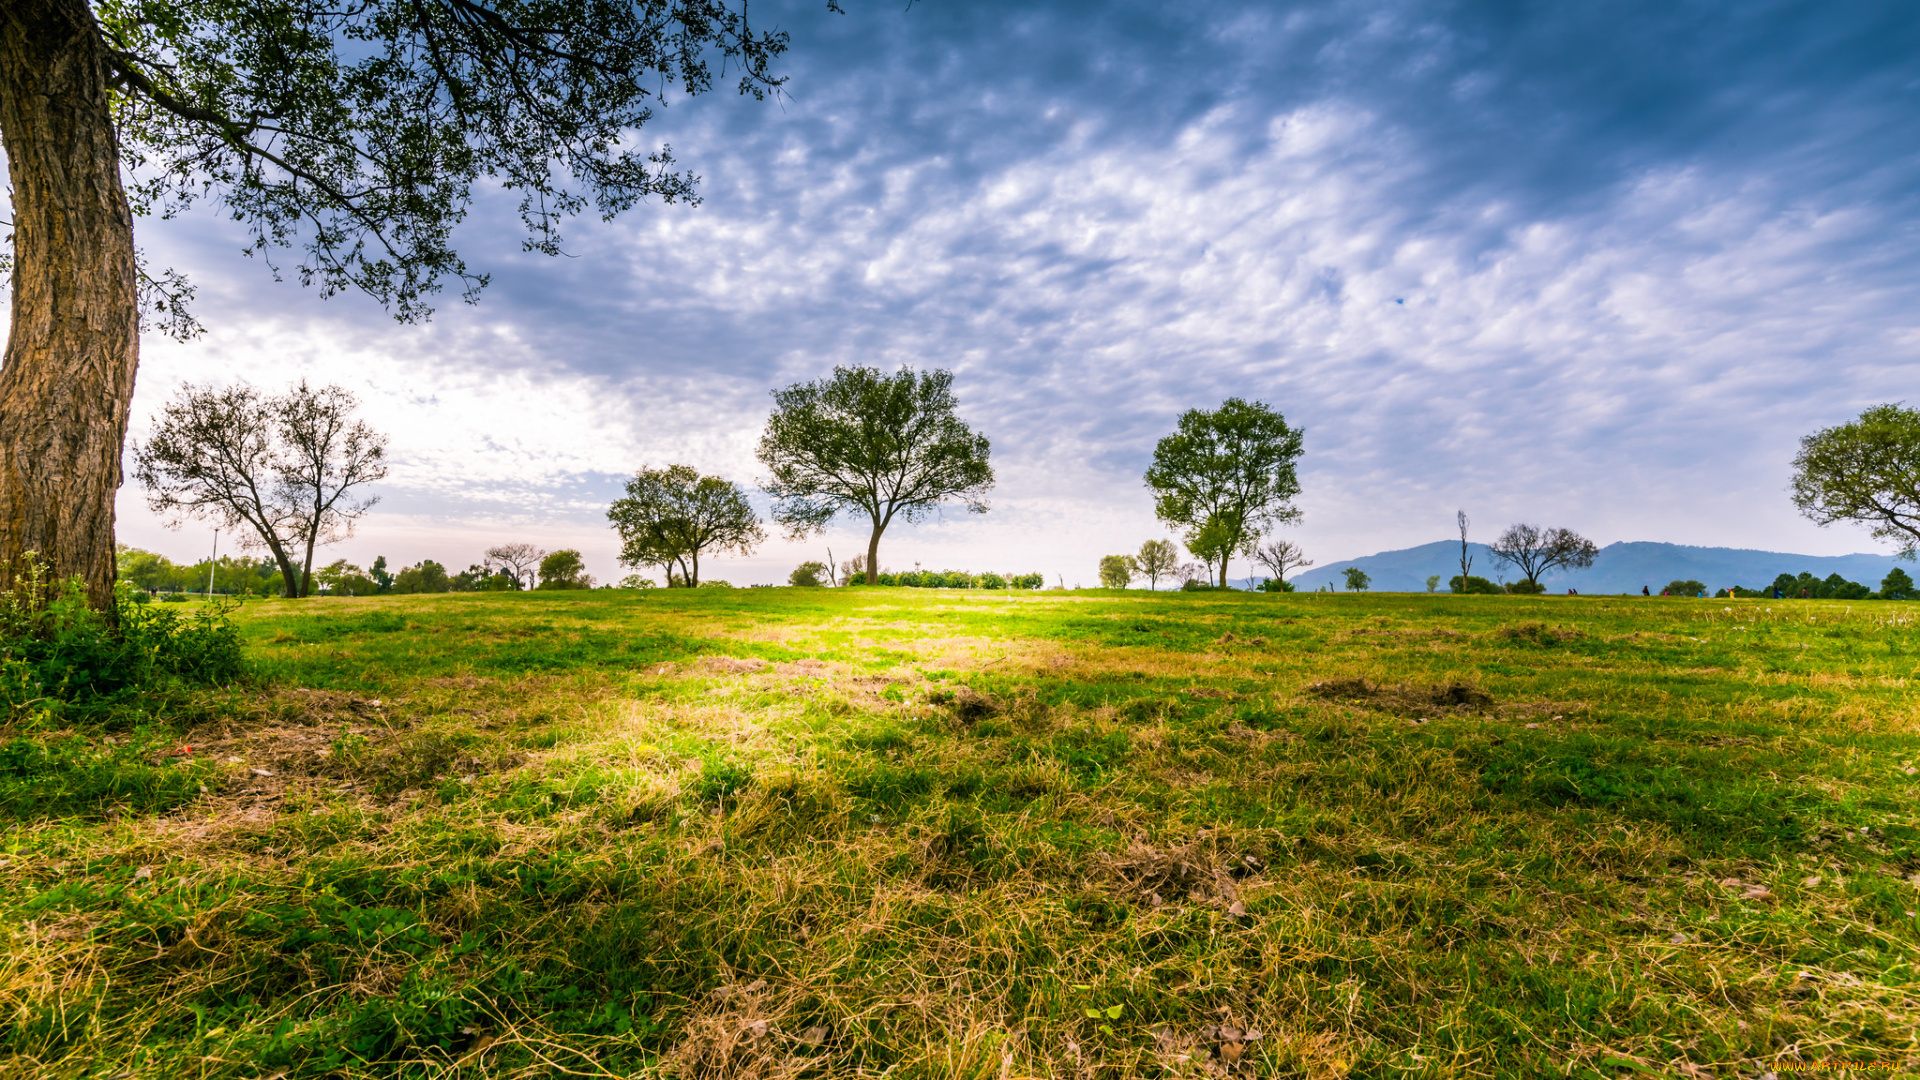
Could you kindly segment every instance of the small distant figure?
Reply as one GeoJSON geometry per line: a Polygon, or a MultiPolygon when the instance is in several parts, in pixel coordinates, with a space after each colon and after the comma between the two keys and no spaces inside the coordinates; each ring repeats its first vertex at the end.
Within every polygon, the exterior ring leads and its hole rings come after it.
{"type": "Polygon", "coordinates": [[[1772,588],[1771,595],[1771,599],[1778,600],[1784,598],[1781,590],[1777,585],[1772,588]]]}
{"type": "Polygon", "coordinates": [[[1643,596],[1650,596],[1649,586],[1643,584],[1642,592],[1643,596]]]}
{"type": "Polygon", "coordinates": [[[1810,598],[1808,589],[1804,587],[1801,589],[1800,598],[1805,599],[1810,598]]]}

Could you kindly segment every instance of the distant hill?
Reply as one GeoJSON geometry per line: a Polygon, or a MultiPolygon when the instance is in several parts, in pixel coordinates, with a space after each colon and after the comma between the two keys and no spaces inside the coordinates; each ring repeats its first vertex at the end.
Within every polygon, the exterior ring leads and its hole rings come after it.
{"type": "MultiPolygon", "coordinates": [[[[1781,573],[1809,572],[1822,579],[1834,573],[1877,589],[1883,577],[1898,564],[1887,555],[1814,556],[1731,548],[1699,547],[1657,542],[1618,542],[1603,547],[1590,569],[1544,576],[1541,583],[1556,593],[1572,587],[1583,593],[1638,593],[1644,584],[1655,592],[1672,580],[1699,580],[1713,591],[1734,584],[1756,589],[1768,585],[1781,573]]],[[[1459,542],[1442,541],[1314,567],[1290,579],[1302,590],[1312,590],[1330,582],[1336,589],[1343,587],[1342,570],[1355,565],[1370,575],[1373,591],[1424,591],[1427,576],[1441,575],[1441,590],[1459,570],[1459,542]]],[[[1521,575],[1495,558],[1484,544],[1470,544],[1474,574],[1493,580],[1517,580],[1521,575]]],[[[1909,564],[1909,573],[1920,573],[1909,564]]]]}

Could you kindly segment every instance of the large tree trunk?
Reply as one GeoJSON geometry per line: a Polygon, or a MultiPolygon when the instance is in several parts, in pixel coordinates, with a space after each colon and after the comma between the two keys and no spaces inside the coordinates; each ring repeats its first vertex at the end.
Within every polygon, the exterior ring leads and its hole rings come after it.
{"type": "Polygon", "coordinates": [[[114,503],[137,363],[137,304],[131,216],[121,181],[117,140],[108,110],[103,47],[95,21],[85,0],[8,0],[0,10],[0,123],[13,189],[12,324],[0,376],[0,567],[10,580],[27,552],[37,552],[57,577],[82,576],[95,607],[109,608],[114,577],[114,503]]]}
{"type": "Polygon", "coordinates": [[[880,540],[886,524],[875,518],[867,552],[866,577],[866,583],[871,586],[877,584],[878,570],[878,562],[877,553],[880,540]]]}

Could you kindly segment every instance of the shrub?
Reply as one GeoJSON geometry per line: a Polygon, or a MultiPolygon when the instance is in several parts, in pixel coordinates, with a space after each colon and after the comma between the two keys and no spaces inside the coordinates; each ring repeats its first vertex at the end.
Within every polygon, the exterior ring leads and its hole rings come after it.
{"type": "Polygon", "coordinates": [[[1280,578],[1271,577],[1262,579],[1256,587],[1257,591],[1272,593],[1289,593],[1297,591],[1295,585],[1280,578]]]}
{"type": "Polygon", "coordinates": [[[1662,595],[1681,597],[1699,597],[1704,595],[1707,587],[1701,582],[1693,580],[1676,580],[1669,583],[1662,591],[1662,595]]]}
{"type": "Polygon", "coordinates": [[[1545,587],[1537,583],[1523,579],[1508,584],[1504,587],[1507,593],[1517,595],[1536,595],[1545,593],[1545,587]]]}
{"type": "Polygon", "coordinates": [[[818,561],[811,560],[804,562],[794,569],[789,577],[789,585],[797,587],[823,587],[825,583],[821,576],[828,570],[826,564],[818,561]]]}
{"type": "Polygon", "coordinates": [[[1482,595],[1499,595],[1503,593],[1502,588],[1484,577],[1471,575],[1466,578],[1463,588],[1461,575],[1454,575],[1449,582],[1450,592],[1457,594],[1482,595]]]}
{"type": "Polygon", "coordinates": [[[1037,573],[1013,576],[1010,580],[1012,587],[1016,589],[1039,589],[1044,587],[1045,582],[1044,575],[1037,573]]]}
{"type": "Polygon", "coordinates": [[[117,586],[112,617],[88,607],[84,583],[75,578],[54,587],[36,564],[0,597],[0,693],[10,714],[75,705],[89,708],[117,704],[144,690],[165,689],[177,683],[208,684],[232,680],[244,672],[239,635],[230,618],[231,603],[210,606],[186,616],[164,607],[135,602],[131,585],[117,586]]]}
{"type": "Polygon", "coordinates": [[[733,588],[730,582],[723,579],[710,579],[699,583],[698,588],[707,589],[729,589],[733,588]]]}
{"type": "Polygon", "coordinates": [[[994,590],[1007,588],[1007,581],[1001,574],[987,572],[980,575],[978,579],[980,588],[994,590]]]}

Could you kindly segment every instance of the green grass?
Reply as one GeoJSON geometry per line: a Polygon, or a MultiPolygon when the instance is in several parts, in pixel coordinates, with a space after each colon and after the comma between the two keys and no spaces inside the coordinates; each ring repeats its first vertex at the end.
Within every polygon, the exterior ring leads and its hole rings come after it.
{"type": "Polygon", "coordinates": [[[1833,1061],[1892,1062],[1876,1076],[1918,1074],[1920,604],[1606,598],[776,590],[461,595],[256,603],[239,615],[258,680],[131,728],[0,731],[0,1075],[25,1077],[1010,1076],[1752,1076],[1833,1061]]]}

